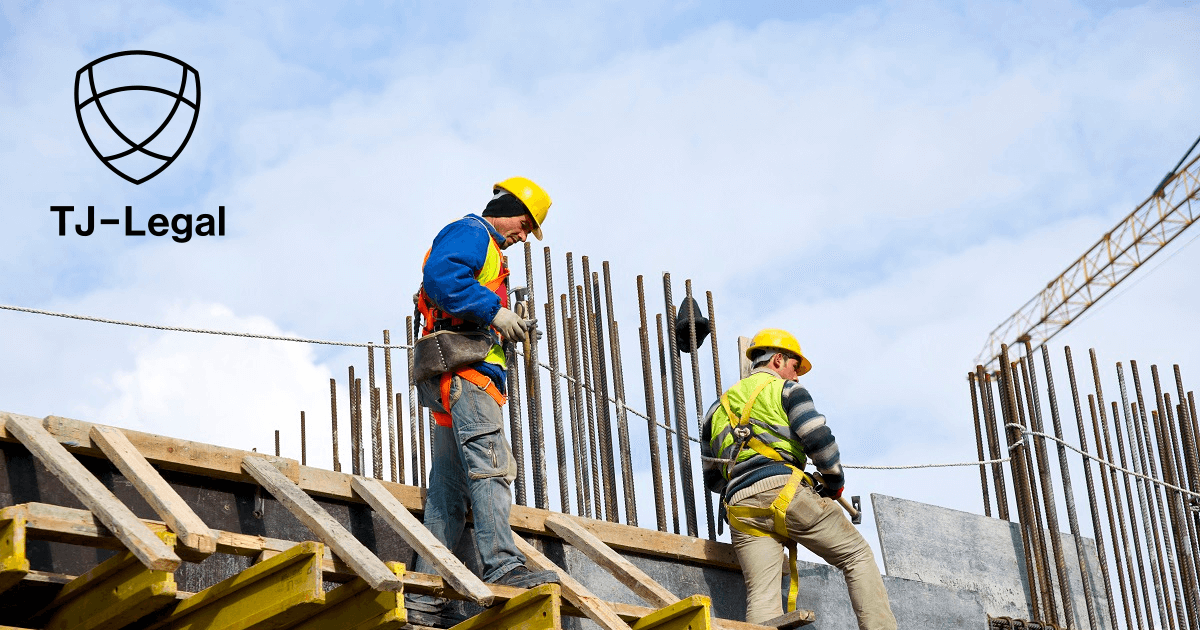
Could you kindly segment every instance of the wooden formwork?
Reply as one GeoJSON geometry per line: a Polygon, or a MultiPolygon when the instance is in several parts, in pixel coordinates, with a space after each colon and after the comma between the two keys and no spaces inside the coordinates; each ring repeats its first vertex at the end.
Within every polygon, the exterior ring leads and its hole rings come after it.
{"type": "MultiPolygon", "coordinates": [[[[297,542],[210,529],[160,475],[134,440],[118,429],[87,424],[87,439],[119,469],[162,520],[139,519],[64,447],[61,435],[52,435],[45,427],[63,419],[39,419],[0,412],[0,438],[18,439],[87,509],[83,510],[32,501],[0,509],[0,592],[22,588],[43,594],[0,622],[47,630],[234,630],[256,628],[317,630],[399,628],[406,624],[403,592],[422,593],[475,602],[486,610],[457,626],[461,630],[501,628],[560,629],[563,616],[587,617],[606,630],[709,630],[758,630],[805,625],[815,620],[810,610],[793,613],[784,625],[766,626],[715,618],[708,598],[697,595],[679,598],[627,562],[600,538],[565,515],[544,517],[544,527],[579,549],[653,606],[647,607],[603,601],[521,538],[515,536],[531,567],[558,571],[562,582],[526,590],[484,583],[423,527],[392,489],[373,479],[341,474],[348,491],[370,506],[407,543],[436,567],[438,575],[407,572],[403,564],[381,560],[308,495],[291,460],[240,452],[238,474],[254,479],[320,540],[297,542]],[[78,577],[31,570],[26,551],[28,539],[120,550],[117,554],[78,577]],[[214,553],[253,557],[254,564],[197,593],[179,591],[173,576],[182,561],[198,562],[214,553]]],[[[222,474],[234,475],[227,448],[212,460],[222,474]]]]}

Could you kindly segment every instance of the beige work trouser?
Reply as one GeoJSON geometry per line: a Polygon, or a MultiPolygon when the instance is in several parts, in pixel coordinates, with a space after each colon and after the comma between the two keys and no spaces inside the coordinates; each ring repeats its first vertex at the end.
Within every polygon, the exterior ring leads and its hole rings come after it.
{"type": "MultiPolygon", "coordinates": [[[[896,630],[897,623],[891,611],[886,591],[872,550],[835,501],[819,497],[811,487],[800,485],[787,509],[786,520],[788,536],[843,572],[852,604],[860,630],[896,630]]],[[[780,587],[785,561],[785,547],[771,537],[755,537],[733,529],[731,538],[746,581],[747,599],[746,622],[759,623],[783,614],[782,596],[780,587]]],[[[769,507],[789,477],[781,476],[763,480],[733,496],[730,505],[769,507]]],[[[763,531],[774,531],[774,523],[771,517],[742,519],[763,531]]]]}

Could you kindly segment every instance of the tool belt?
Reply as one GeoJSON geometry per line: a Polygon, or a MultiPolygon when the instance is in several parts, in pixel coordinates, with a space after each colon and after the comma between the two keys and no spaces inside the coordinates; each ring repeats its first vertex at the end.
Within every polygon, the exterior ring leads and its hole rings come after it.
{"type": "Polygon", "coordinates": [[[443,330],[424,335],[415,343],[414,352],[413,378],[416,383],[441,374],[452,373],[459,368],[483,361],[488,355],[495,343],[490,332],[459,332],[452,330],[443,330]]]}
{"type": "Polygon", "coordinates": [[[770,506],[762,508],[746,506],[733,506],[723,503],[731,528],[748,535],[759,537],[770,537],[781,543],[788,549],[789,559],[789,583],[788,600],[786,612],[790,612],[796,609],[798,591],[798,575],[796,542],[788,537],[786,522],[786,511],[798,487],[803,484],[814,488],[813,478],[801,470],[789,465],[792,473],[787,483],[783,486],[770,506]],[[773,531],[768,531],[760,529],[743,520],[770,516],[773,521],[773,531]]]}
{"type": "Polygon", "coordinates": [[[493,398],[500,407],[506,404],[506,396],[500,393],[494,382],[487,376],[472,368],[464,368],[452,373],[450,372],[443,373],[440,382],[440,396],[444,412],[430,411],[437,425],[448,427],[452,427],[452,417],[450,413],[452,407],[452,403],[450,395],[453,377],[457,375],[467,381],[479,387],[493,398]]]}

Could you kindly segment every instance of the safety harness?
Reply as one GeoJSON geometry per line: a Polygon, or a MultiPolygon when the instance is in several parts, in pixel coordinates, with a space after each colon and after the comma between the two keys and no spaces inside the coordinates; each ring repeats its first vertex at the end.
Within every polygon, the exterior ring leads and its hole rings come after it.
{"type": "Polygon", "coordinates": [[[430,410],[437,425],[448,427],[452,427],[452,418],[450,413],[452,405],[451,394],[452,377],[456,375],[479,387],[493,398],[499,406],[506,405],[506,396],[499,392],[495,384],[489,377],[474,369],[469,367],[442,374],[440,378],[440,392],[442,405],[445,413],[430,410]]]}
{"type": "Polygon", "coordinates": [[[724,476],[729,479],[731,470],[744,448],[749,447],[758,454],[786,465],[792,471],[788,481],[780,490],[770,506],[762,508],[746,506],[730,506],[723,496],[722,501],[730,526],[737,531],[756,537],[771,537],[786,547],[789,555],[789,587],[786,613],[794,611],[797,605],[798,585],[797,550],[795,541],[789,539],[786,524],[786,511],[799,485],[803,484],[813,487],[814,483],[811,477],[789,461],[774,448],[766,444],[754,434],[754,425],[750,420],[750,413],[758,396],[772,381],[768,379],[763,381],[751,394],[740,415],[734,414],[726,393],[721,396],[721,404],[731,423],[734,438],[737,446],[733,456],[726,461],[724,476]],[[772,517],[774,528],[770,531],[757,528],[746,519],[772,517]]]}

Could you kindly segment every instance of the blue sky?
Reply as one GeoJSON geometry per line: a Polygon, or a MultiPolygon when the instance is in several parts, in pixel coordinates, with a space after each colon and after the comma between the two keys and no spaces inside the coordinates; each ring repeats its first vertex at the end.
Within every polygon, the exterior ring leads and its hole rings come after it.
{"type": "MultiPolygon", "coordinates": [[[[0,260],[0,303],[150,322],[361,341],[401,329],[429,240],[446,221],[482,207],[492,181],[519,173],[541,182],[555,199],[542,246],[612,262],[629,365],[636,365],[636,274],[656,290],[661,270],[716,295],[726,366],[733,366],[732,337],[769,325],[793,329],[816,367],[805,381],[836,432],[847,463],[907,463],[971,459],[975,451],[964,375],[989,332],[1141,201],[1198,135],[1200,15],[1196,2],[967,2],[943,3],[684,2],[532,3],[218,3],[67,5],[0,2],[0,260]],[[177,162],[151,182],[133,187],[101,166],[80,136],[71,105],[75,70],[105,53],[142,48],[173,54],[200,70],[204,99],[195,135],[177,162]],[[228,235],[185,243],[99,232],[91,237],[58,237],[50,205],[151,214],[227,210],[228,235]]],[[[359,352],[140,331],[0,311],[0,409],[38,416],[56,414],[244,448],[270,449],[273,429],[292,427],[301,408],[316,425],[327,421],[327,379],[366,362],[359,352]]],[[[1099,350],[1103,359],[1181,364],[1185,377],[1200,370],[1200,346],[1186,328],[1196,312],[1196,251],[1185,232],[1169,262],[1055,340],[1099,350]]],[[[980,512],[975,470],[850,475],[851,493],[884,493],[980,512]]],[[[284,453],[299,452],[294,430],[284,435],[284,453]]]]}

